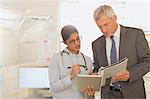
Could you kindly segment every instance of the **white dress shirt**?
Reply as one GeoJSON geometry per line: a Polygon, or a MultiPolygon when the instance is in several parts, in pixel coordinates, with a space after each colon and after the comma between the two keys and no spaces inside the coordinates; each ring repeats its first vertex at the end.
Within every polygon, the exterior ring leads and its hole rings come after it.
{"type": "MultiPolygon", "coordinates": [[[[117,54],[117,61],[119,58],[119,51],[120,37],[120,28],[121,28],[119,24],[117,30],[114,34],[113,34],[115,42],[117,54]]],[[[106,37],[106,53],[109,66],[111,63],[111,57],[110,59],[111,51],[112,41],[110,37],[106,37]]]]}
{"type": "MultiPolygon", "coordinates": [[[[77,54],[72,54],[67,48],[63,50],[65,51],[63,53],[63,51],[56,54],[54,56],[49,66],[49,70],[50,86],[50,91],[52,92],[53,98],[54,99],[87,99],[87,98],[81,91],[77,91],[75,80],[76,79],[71,80],[70,76],[71,70],[72,69],[67,67],[72,67],[73,64],[76,64],[85,65],[85,62],[83,57],[81,53],[80,52],[77,54]]],[[[89,70],[84,70],[86,69],[82,67],[80,68],[81,70],[80,74],[90,74],[88,73],[92,72],[92,62],[90,58],[85,55],[84,55],[88,69],[89,70]]]]}

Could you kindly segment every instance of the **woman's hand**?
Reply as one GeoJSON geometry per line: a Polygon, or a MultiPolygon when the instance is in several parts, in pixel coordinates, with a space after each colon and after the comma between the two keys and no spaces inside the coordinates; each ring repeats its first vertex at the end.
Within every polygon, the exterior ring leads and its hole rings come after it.
{"type": "Polygon", "coordinates": [[[80,67],[77,63],[76,65],[73,65],[71,69],[72,70],[70,75],[71,79],[71,80],[75,78],[80,72],[80,67]]]}
{"type": "Polygon", "coordinates": [[[85,87],[81,89],[82,92],[88,96],[94,96],[95,94],[95,89],[92,87],[85,87]]]}

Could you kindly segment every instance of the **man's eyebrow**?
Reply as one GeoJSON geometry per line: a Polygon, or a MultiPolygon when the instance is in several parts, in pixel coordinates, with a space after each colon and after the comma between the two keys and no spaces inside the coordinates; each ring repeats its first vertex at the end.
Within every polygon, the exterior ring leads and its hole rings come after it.
{"type": "Polygon", "coordinates": [[[100,26],[98,25],[99,28],[103,28],[101,27],[106,26],[109,24],[107,23],[104,24],[100,26]]]}

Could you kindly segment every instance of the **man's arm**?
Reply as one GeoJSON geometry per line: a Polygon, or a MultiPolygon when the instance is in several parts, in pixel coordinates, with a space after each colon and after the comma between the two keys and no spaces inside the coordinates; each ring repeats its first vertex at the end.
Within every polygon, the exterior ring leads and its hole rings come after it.
{"type": "Polygon", "coordinates": [[[134,51],[137,51],[137,59],[138,57],[137,61],[138,59],[137,65],[136,63],[134,67],[129,69],[130,76],[129,77],[129,82],[131,82],[142,78],[146,73],[150,71],[150,49],[144,35],[144,32],[142,30],[138,30],[138,32],[136,38],[136,50],[134,51]]]}
{"type": "Polygon", "coordinates": [[[96,49],[94,45],[94,43],[92,43],[93,58],[94,59],[93,63],[94,69],[93,68],[93,73],[97,73],[99,70],[100,66],[98,64],[97,58],[98,60],[97,55],[98,55],[96,51],[96,49]]]}

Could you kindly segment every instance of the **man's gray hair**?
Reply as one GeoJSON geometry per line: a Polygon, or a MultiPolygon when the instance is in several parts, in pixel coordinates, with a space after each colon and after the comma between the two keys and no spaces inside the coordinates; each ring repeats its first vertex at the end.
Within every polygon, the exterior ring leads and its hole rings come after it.
{"type": "Polygon", "coordinates": [[[104,15],[110,18],[113,18],[114,15],[116,15],[114,11],[111,6],[107,5],[101,5],[103,6],[99,6],[94,12],[94,19],[95,21],[99,19],[99,17],[100,19],[102,15],[104,15]]]}

